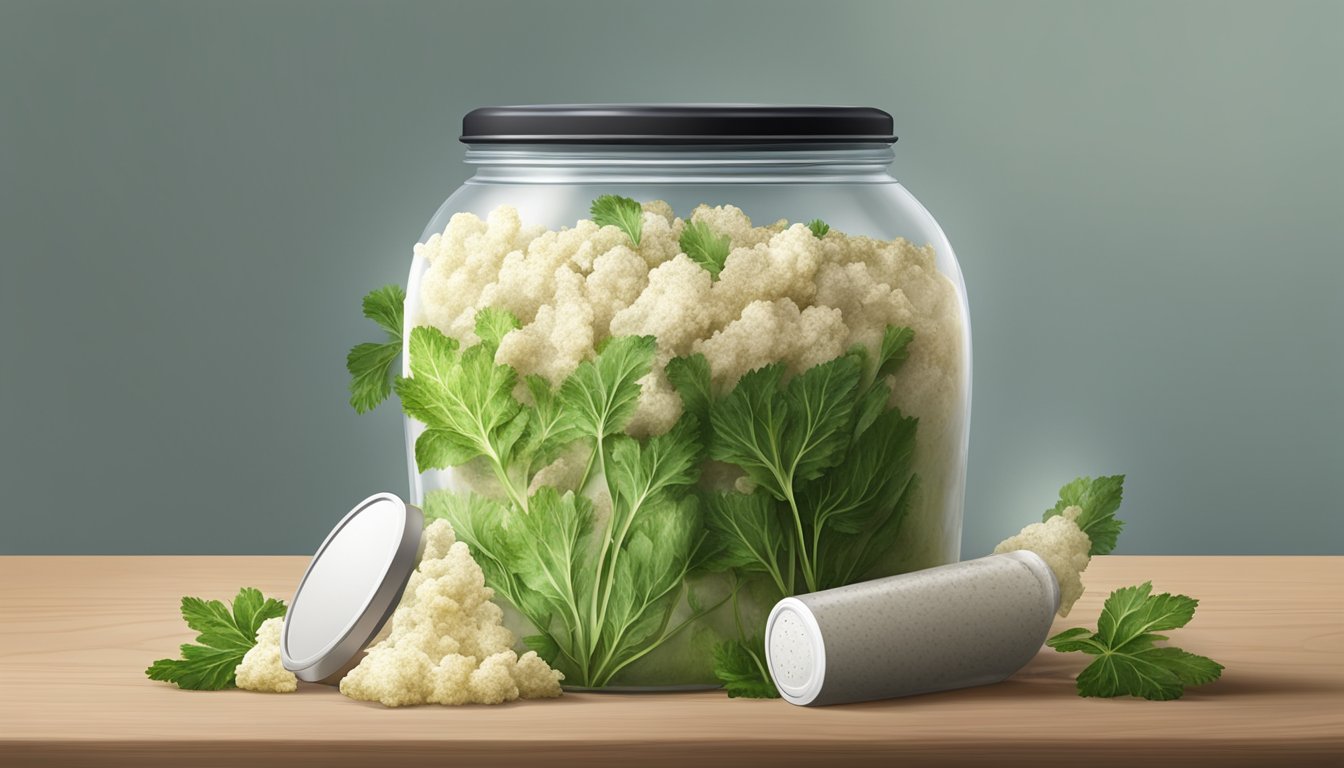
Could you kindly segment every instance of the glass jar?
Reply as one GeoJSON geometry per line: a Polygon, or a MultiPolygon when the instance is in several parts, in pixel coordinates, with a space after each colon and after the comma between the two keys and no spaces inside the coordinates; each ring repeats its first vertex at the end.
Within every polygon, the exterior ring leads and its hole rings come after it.
{"type": "Polygon", "coordinates": [[[559,105],[478,109],[465,117],[463,140],[474,175],[444,202],[415,248],[405,304],[403,375],[438,383],[437,395],[402,394],[413,503],[450,521],[482,566],[515,634],[564,672],[570,688],[678,688],[716,685],[715,667],[751,666],[770,606],[781,597],[958,560],[969,421],[971,359],[968,313],[961,272],[945,235],[927,210],[889,172],[894,138],[889,114],[870,108],[683,105],[559,105]]]}

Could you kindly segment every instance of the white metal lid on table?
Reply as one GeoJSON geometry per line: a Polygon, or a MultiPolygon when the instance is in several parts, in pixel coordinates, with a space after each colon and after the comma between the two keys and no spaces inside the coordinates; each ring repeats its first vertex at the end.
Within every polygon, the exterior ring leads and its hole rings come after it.
{"type": "Polygon", "coordinates": [[[423,519],[422,511],[390,493],[378,493],[359,503],[337,524],[317,550],[287,610],[281,646],[282,664],[300,679],[311,682],[336,682],[359,661],[363,649],[375,638],[396,607],[419,558],[423,519]]]}

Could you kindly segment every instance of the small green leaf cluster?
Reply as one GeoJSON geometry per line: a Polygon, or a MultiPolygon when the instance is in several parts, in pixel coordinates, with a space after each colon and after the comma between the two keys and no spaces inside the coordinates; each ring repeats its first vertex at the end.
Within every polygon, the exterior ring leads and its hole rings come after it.
{"type": "MultiPolygon", "coordinates": [[[[710,273],[712,279],[717,279],[725,264],[731,250],[731,238],[725,234],[717,234],[708,223],[689,219],[685,224],[679,239],[679,247],[690,259],[710,273]]],[[[625,232],[634,246],[639,247],[642,233],[643,209],[639,202],[630,198],[608,194],[596,198],[590,206],[590,213],[593,222],[601,226],[614,226],[625,232]]],[[[821,219],[814,219],[806,225],[817,239],[824,238],[831,228],[821,219]]]]}
{"type": "Polygon", "coordinates": [[[608,194],[596,198],[590,206],[592,221],[600,226],[614,226],[625,232],[635,246],[639,246],[642,233],[643,209],[639,202],[631,198],[608,194]]]}
{"type": "Polygon", "coordinates": [[[1069,507],[1078,506],[1083,510],[1075,522],[1091,540],[1089,555],[1107,554],[1114,550],[1124,523],[1114,516],[1122,503],[1124,475],[1096,477],[1080,477],[1062,487],[1056,505],[1044,513],[1043,520],[1060,515],[1069,507]]]}
{"type": "Polygon", "coordinates": [[[149,679],[174,683],[185,690],[219,690],[236,687],[235,671],[248,651],[255,647],[258,628],[265,620],[285,616],[286,606],[282,601],[264,597],[256,588],[241,588],[230,607],[217,600],[204,600],[194,597],[182,597],[181,614],[188,627],[198,633],[195,643],[180,645],[182,659],[159,659],[145,671],[149,679]]]}
{"type": "Polygon", "coordinates": [[[714,648],[714,672],[730,698],[780,698],[766,667],[766,659],[763,634],[723,642],[714,648]]]}
{"type": "Polygon", "coordinates": [[[731,250],[731,238],[727,235],[717,235],[707,223],[696,221],[690,221],[685,224],[679,240],[680,248],[689,258],[710,273],[712,279],[717,279],[725,264],[731,250]]]}
{"type": "Polygon", "coordinates": [[[374,322],[388,335],[386,341],[361,343],[351,349],[347,357],[347,369],[351,377],[349,386],[351,406],[360,414],[370,411],[392,394],[392,366],[402,350],[402,334],[405,294],[403,289],[395,285],[388,285],[370,292],[363,299],[363,315],[374,322]]]}
{"type": "Polygon", "coordinates": [[[1183,627],[1192,619],[1199,600],[1187,596],[1164,593],[1153,596],[1151,581],[1140,585],[1117,589],[1106,599],[1095,633],[1085,628],[1069,629],[1050,638],[1046,644],[1060,652],[1082,652],[1096,657],[1076,679],[1078,694],[1085,697],[1114,697],[1128,695],[1153,700],[1180,699],[1186,687],[1208,683],[1220,677],[1223,666],[1205,657],[1168,646],[1156,647],[1155,642],[1169,639],[1157,632],[1183,627]]]}

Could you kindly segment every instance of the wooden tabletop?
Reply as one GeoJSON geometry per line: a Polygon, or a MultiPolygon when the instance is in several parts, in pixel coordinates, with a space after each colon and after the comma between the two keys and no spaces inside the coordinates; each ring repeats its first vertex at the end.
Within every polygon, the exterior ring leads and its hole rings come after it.
{"type": "Polygon", "coordinates": [[[1055,629],[1092,624],[1109,589],[1150,579],[1158,591],[1184,592],[1202,600],[1192,625],[1172,633],[1174,643],[1227,665],[1223,678],[1172,702],[1080,699],[1072,681],[1087,659],[1045,649],[1019,675],[999,685],[884,702],[810,709],[775,701],[730,700],[722,694],[567,694],[558,700],[485,707],[389,709],[345,699],[333,688],[308,684],[292,695],[185,691],[144,678],[144,667],[192,638],[176,613],[182,594],[227,599],[243,584],[288,598],[307,561],[296,557],[0,557],[0,765],[108,764],[153,766],[406,765],[721,765],[960,764],[983,757],[999,765],[1344,765],[1344,557],[1108,557],[1096,558],[1086,576],[1089,589],[1069,619],[1057,620],[1055,629]]]}

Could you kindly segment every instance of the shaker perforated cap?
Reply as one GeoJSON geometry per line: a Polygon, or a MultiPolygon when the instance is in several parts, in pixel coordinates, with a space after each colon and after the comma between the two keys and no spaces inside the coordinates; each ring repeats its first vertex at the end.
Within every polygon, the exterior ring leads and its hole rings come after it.
{"type": "Polygon", "coordinates": [[[311,682],[336,682],[360,660],[361,651],[375,638],[396,607],[419,558],[423,516],[420,510],[390,493],[378,493],[359,503],[335,526],[314,555],[286,613],[281,649],[282,665],[300,679],[311,682]]]}
{"type": "Polygon", "coordinates": [[[843,143],[894,143],[892,115],[877,108],[852,106],[672,103],[668,104],[562,104],[483,107],[472,111],[463,118],[461,141],[468,144],[535,143],[545,144],[728,145],[843,143]]]}

